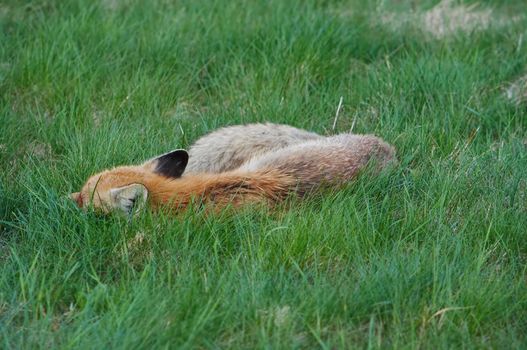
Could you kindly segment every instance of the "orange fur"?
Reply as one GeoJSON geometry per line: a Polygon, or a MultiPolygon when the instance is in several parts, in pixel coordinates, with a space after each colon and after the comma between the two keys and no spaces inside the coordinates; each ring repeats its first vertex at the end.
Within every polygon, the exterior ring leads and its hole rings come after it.
{"type": "Polygon", "coordinates": [[[207,203],[213,203],[217,210],[229,205],[238,206],[245,204],[262,202],[269,203],[278,201],[286,196],[296,182],[293,178],[275,171],[265,171],[252,174],[236,171],[219,174],[203,174],[188,176],[172,180],[157,176],[148,177],[144,183],[150,194],[150,203],[154,209],[167,205],[176,208],[185,208],[194,198],[207,203]]]}
{"type": "Polygon", "coordinates": [[[278,201],[286,196],[294,186],[296,182],[291,176],[271,170],[249,173],[238,171],[234,171],[218,174],[206,174],[190,175],[176,179],[172,179],[150,172],[139,167],[119,167],[96,175],[91,177],[81,191],[76,201],[84,204],[92,203],[95,208],[107,212],[112,210],[111,200],[108,192],[114,188],[118,188],[132,184],[143,184],[148,191],[148,200],[152,209],[157,210],[162,208],[185,209],[192,200],[198,200],[204,203],[213,203],[218,210],[228,205],[239,206],[245,204],[262,202],[269,203],[278,201]]]}

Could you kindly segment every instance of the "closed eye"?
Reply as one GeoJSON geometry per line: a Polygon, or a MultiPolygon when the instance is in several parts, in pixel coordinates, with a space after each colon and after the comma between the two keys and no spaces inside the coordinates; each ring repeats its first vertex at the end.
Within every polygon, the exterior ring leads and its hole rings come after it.
{"type": "Polygon", "coordinates": [[[131,212],[134,207],[136,203],[136,198],[129,198],[131,199],[126,199],[126,200],[123,204],[124,208],[126,208],[126,211],[131,212]]]}

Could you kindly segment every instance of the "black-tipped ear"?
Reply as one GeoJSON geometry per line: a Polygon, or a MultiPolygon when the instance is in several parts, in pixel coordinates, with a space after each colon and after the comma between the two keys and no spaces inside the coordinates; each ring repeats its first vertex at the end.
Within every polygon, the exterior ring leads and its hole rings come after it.
{"type": "Polygon", "coordinates": [[[179,178],[183,173],[186,167],[189,158],[188,153],[184,150],[180,149],[169,152],[153,159],[147,163],[152,169],[156,173],[163,176],[173,178],[179,178]]]}

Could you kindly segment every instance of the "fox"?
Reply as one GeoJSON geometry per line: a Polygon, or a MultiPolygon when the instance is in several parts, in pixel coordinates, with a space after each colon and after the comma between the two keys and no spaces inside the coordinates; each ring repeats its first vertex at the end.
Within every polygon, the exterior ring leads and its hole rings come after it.
{"type": "Polygon", "coordinates": [[[361,171],[373,160],[376,173],[397,162],[395,148],[375,135],[340,134],[335,136],[322,137],[286,146],[277,150],[271,150],[253,157],[235,169],[217,173],[207,172],[183,174],[189,162],[189,153],[181,148],[149,160],[141,165],[131,166],[122,166],[103,171],[90,177],[79,192],[73,193],[71,197],[81,209],[92,207],[97,211],[103,213],[120,212],[130,217],[137,215],[147,206],[154,212],[166,210],[177,213],[185,210],[198,200],[200,205],[211,206],[216,210],[222,210],[228,206],[236,208],[251,204],[262,204],[271,206],[282,201],[293,194],[301,198],[322,188],[338,188],[355,179],[361,171]]]}
{"type": "Polygon", "coordinates": [[[206,173],[219,173],[235,169],[257,155],[285,147],[290,145],[312,140],[318,140],[324,138],[319,134],[287,125],[270,123],[253,123],[253,124],[229,126],[214,131],[198,139],[189,149],[189,160],[185,170],[185,174],[206,173]]]}

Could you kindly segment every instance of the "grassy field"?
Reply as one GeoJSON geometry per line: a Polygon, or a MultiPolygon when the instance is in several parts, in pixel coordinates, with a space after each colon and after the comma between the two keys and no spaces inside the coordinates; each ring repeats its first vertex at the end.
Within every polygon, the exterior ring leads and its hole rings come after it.
{"type": "Polygon", "coordinates": [[[330,0],[212,1],[132,1],[120,0],[36,1],[8,0],[0,3],[0,348],[124,348],[527,348],[527,110],[519,83],[527,71],[527,4],[524,0],[474,2],[330,0]],[[196,211],[177,217],[145,214],[129,223],[120,217],[102,217],[79,211],[65,195],[80,188],[87,176],[108,167],[139,162],[172,149],[187,146],[203,134],[222,126],[261,121],[284,123],[326,134],[348,131],[377,134],[396,146],[401,167],[376,178],[363,177],[345,189],[271,211],[255,208],[208,217],[196,211]],[[343,105],[333,131],[334,116],[341,97],[343,105]]]}

